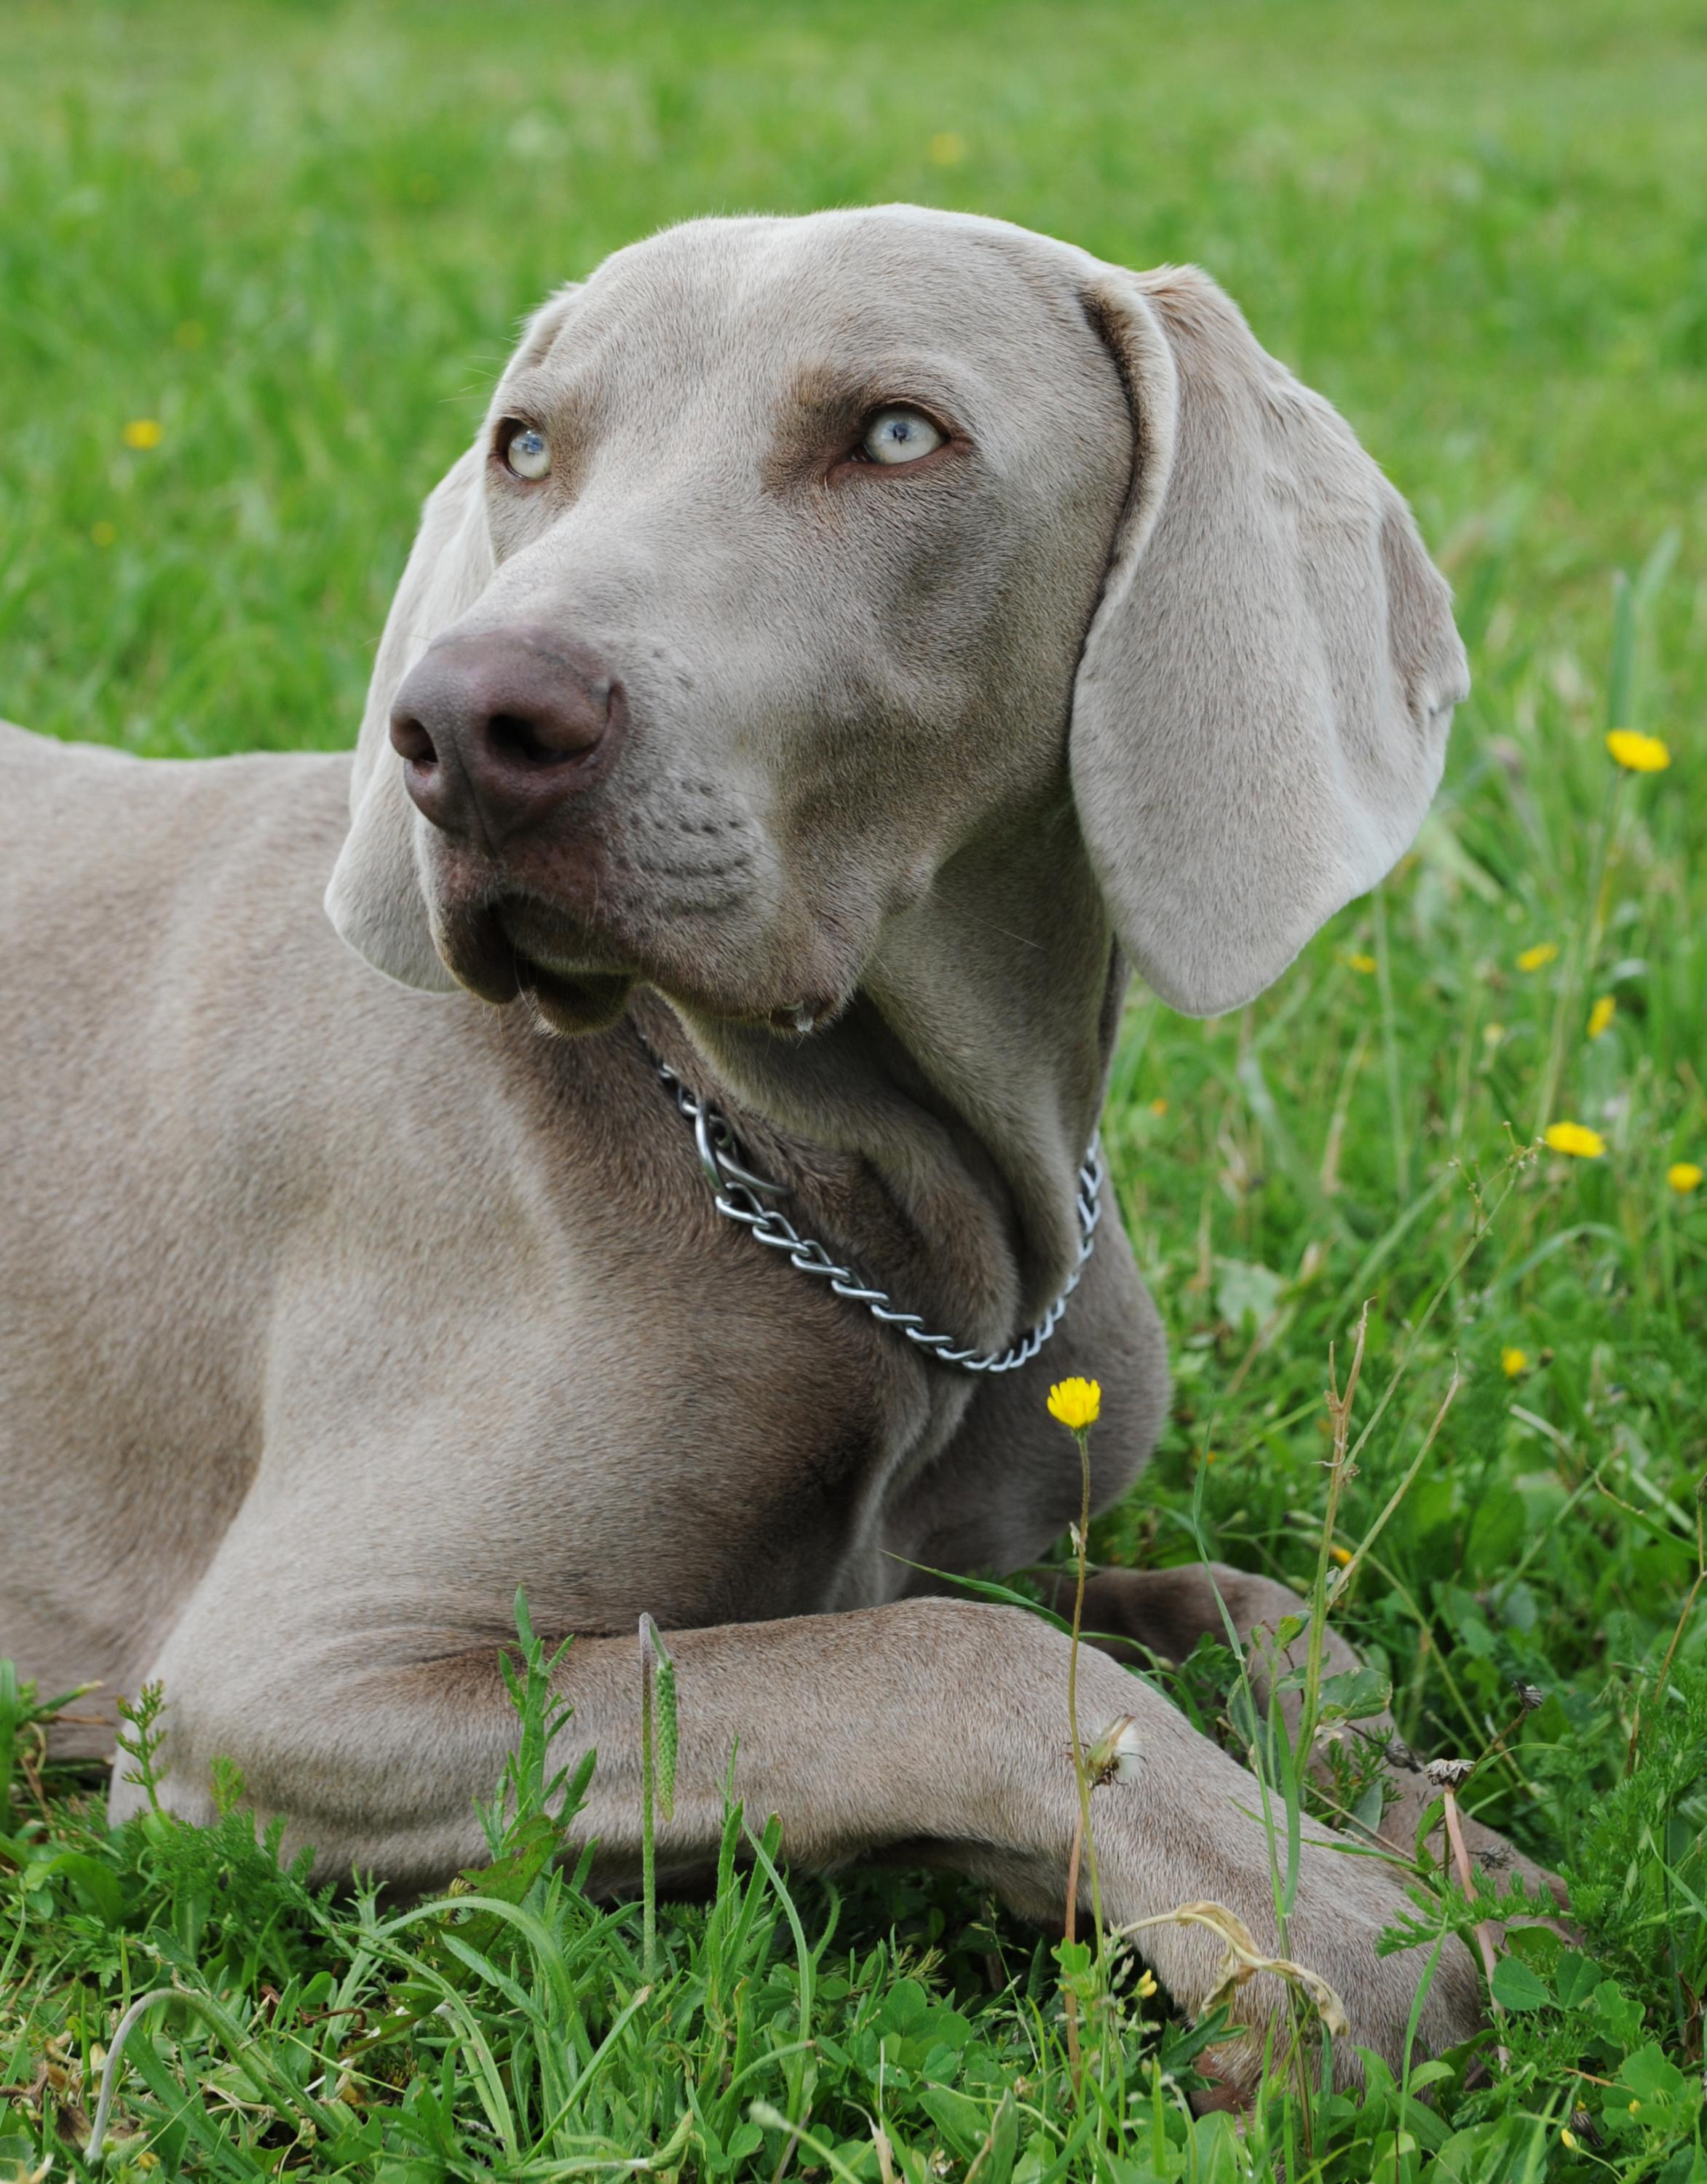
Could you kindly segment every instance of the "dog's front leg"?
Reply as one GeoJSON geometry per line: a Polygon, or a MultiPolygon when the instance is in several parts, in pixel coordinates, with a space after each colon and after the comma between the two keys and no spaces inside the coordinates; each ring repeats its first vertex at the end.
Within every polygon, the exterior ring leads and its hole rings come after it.
{"type": "MultiPolygon", "coordinates": [[[[673,1632],[681,1740],[674,1818],[659,1826],[659,1866],[667,1875],[703,1871],[717,1854],[730,1780],[753,1822],[780,1814],[785,1852],[797,1866],[826,1868],[892,1846],[915,1845],[987,1880],[1019,1910],[1049,1925],[1060,1920],[1078,1808],[1067,1720],[1068,1643],[1037,1618],[978,1604],[929,1598],[846,1614],[673,1632]]],[[[223,1750],[240,1762],[258,1807],[290,1814],[293,1839],[314,1842],[323,1875],[369,1869],[396,1882],[432,1884],[483,1855],[473,1800],[492,1791],[514,1726],[492,1652],[426,1663],[328,1672],[327,1655],[247,1697],[181,1657],[168,1794],[182,1810],[203,1811],[209,1760],[223,1750]]],[[[1079,1722],[1089,1741],[1131,1716],[1139,1758],[1092,1797],[1104,1917],[1119,1927],[1209,1898],[1236,1912],[1266,1952],[1290,1954],[1326,1978],[1346,2002],[1354,2039],[1398,2059],[1421,1963],[1416,1955],[1377,1960],[1373,1944],[1404,1899],[1380,1863],[1347,1855],[1308,1825],[1284,1952],[1274,1914],[1271,1845],[1253,1780],[1150,1687],[1104,1657],[1087,1652],[1079,1664],[1079,1722]]],[[[562,1673],[575,1711],[553,1763],[595,1747],[598,1761],[575,1836],[598,1841],[596,1876],[615,1886],[638,1876],[641,1829],[640,1659],[636,1639],[578,1640],[562,1673]]],[[[1217,1983],[1223,1948],[1203,1927],[1163,1924],[1144,1929],[1138,1945],[1180,2004],[1195,2010],[1217,1983]]],[[[1440,1964],[1421,2021],[1425,2046],[1463,2038],[1476,2022],[1476,1983],[1455,1943],[1440,1964]]],[[[1248,2084],[1271,2024],[1285,2022],[1282,1981],[1263,1975],[1239,1990],[1234,2008],[1250,2030],[1220,2060],[1234,2084],[1248,2084]]],[[[1285,1862],[1285,1814],[1276,1813],[1278,1859],[1285,1862]]]]}

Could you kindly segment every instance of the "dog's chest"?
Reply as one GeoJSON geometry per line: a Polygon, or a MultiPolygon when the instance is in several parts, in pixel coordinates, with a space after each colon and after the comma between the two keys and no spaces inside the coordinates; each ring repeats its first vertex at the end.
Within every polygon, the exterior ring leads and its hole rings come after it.
{"type": "Polygon", "coordinates": [[[448,1323],[428,1290],[431,1251],[393,1266],[388,1306],[420,1330],[420,1351],[444,1359],[426,1389],[411,1374],[419,1429],[382,1497],[393,1563],[415,1561],[415,1582],[456,1624],[503,1624],[520,1584],[540,1626],[592,1632],[630,1630],[642,1610],[676,1627],[774,1618],[859,1604],[896,1590],[883,1552],[892,1500],[935,1437],[931,1383],[896,1337],[717,1214],[685,1133],[664,1134],[644,1170],[611,1161],[578,1190],[542,1194],[527,1176],[472,1193],[465,1218],[482,1229],[480,1272],[448,1323]]]}

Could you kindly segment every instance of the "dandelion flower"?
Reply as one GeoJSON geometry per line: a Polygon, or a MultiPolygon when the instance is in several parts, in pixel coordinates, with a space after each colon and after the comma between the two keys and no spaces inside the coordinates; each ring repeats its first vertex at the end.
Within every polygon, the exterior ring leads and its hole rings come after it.
{"type": "Polygon", "coordinates": [[[1333,1561],[1343,1568],[1348,1565],[1353,1558],[1352,1551],[1343,1546],[1336,1544],[1330,1547],[1329,1552],[1333,1561]]]}
{"type": "Polygon", "coordinates": [[[1604,1139],[1600,1134],[1586,1125],[1566,1120],[1549,1125],[1543,1133],[1544,1141],[1551,1149],[1574,1157],[1593,1159],[1603,1156],[1606,1150],[1604,1139]]]}
{"type": "Polygon", "coordinates": [[[121,437],[125,446],[138,451],[151,450],[159,446],[164,437],[164,428],[157,419],[143,417],[131,420],[124,426],[121,437]]]}
{"type": "Polygon", "coordinates": [[[1681,1195],[1688,1195],[1699,1189],[1704,1179],[1704,1169],[1699,1164],[1689,1162],[1674,1163],[1667,1171],[1667,1182],[1671,1190],[1681,1195]]]}
{"type": "Polygon", "coordinates": [[[1148,1105],[1148,1110],[1152,1114],[1159,1118],[1165,1117],[1168,1112],[1169,1103],[1165,1098],[1159,1096],[1151,1100],[1148,1105]]]}
{"type": "Polygon", "coordinates": [[[1606,735],[1606,748],[1615,762],[1626,771],[1648,773],[1665,770],[1671,761],[1668,746],[1659,738],[1628,729],[1615,729],[1606,735]]]}
{"type": "Polygon", "coordinates": [[[1050,1416],[1075,1432],[1084,1431],[1098,1418],[1100,1405],[1100,1383],[1076,1377],[1051,1386],[1047,1405],[1050,1416]]]}
{"type": "Polygon", "coordinates": [[[1530,973],[1543,968],[1559,956],[1558,944],[1546,940],[1525,949],[1515,958],[1516,966],[1522,972],[1530,973]]]}
{"type": "Polygon", "coordinates": [[[1358,951],[1348,954],[1346,960],[1350,968],[1362,975],[1373,976],[1378,969],[1377,959],[1365,952],[1358,951]]]}
{"type": "Polygon", "coordinates": [[[1613,1022],[1616,1011],[1615,998],[1610,995],[1602,995],[1593,1002],[1587,1023],[1587,1036],[1591,1041],[1599,1039],[1613,1022]]]}
{"type": "Polygon", "coordinates": [[[1500,1353],[1500,1362],[1505,1377],[1515,1379],[1527,1369],[1530,1362],[1527,1353],[1519,1346],[1504,1346],[1500,1353]]]}

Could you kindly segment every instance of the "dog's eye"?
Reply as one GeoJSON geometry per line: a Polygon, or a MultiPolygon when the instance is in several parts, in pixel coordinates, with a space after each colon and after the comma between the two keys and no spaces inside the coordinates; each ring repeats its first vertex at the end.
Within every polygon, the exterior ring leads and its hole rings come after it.
{"type": "Polygon", "coordinates": [[[943,443],[944,435],[921,413],[909,407],[889,407],[878,411],[869,421],[860,443],[862,451],[870,460],[887,465],[902,465],[919,460],[943,443]]]}
{"type": "Polygon", "coordinates": [[[503,458],[512,473],[525,480],[537,481],[548,475],[552,465],[550,445],[545,435],[535,426],[524,424],[515,426],[503,446],[503,458]]]}

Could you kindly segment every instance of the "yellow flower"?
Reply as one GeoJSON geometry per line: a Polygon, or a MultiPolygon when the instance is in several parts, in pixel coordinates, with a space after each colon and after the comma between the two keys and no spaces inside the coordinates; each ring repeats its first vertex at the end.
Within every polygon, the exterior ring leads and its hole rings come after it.
{"type": "Polygon", "coordinates": [[[1100,1405],[1100,1383],[1075,1377],[1050,1387],[1047,1407],[1051,1416],[1074,1432],[1085,1430],[1098,1418],[1100,1405]]]}
{"type": "Polygon", "coordinates": [[[950,166],[960,163],[966,154],[964,138],[954,131],[942,131],[932,136],[929,144],[929,156],[933,163],[942,166],[950,166]]]}
{"type": "Polygon", "coordinates": [[[1165,1117],[1168,1112],[1169,1103],[1165,1098],[1158,1096],[1148,1102],[1148,1111],[1158,1118],[1165,1117]]]}
{"type": "Polygon", "coordinates": [[[1549,1126],[1543,1133],[1544,1142],[1553,1150],[1576,1157],[1588,1159],[1602,1157],[1606,1149],[1603,1137],[1591,1128],[1572,1121],[1562,1121],[1549,1126]]]}
{"type": "Polygon", "coordinates": [[[1682,1196],[1696,1191],[1704,1180],[1704,1168],[1699,1164],[1689,1161],[1672,1164],[1667,1170],[1667,1182],[1672,1190],[1682,1196]]]}
{"type": "Polygon", "coordinates": [[[1616,1000],[1612,995],[1602,995],[1593,1002],[1587,1023],[1587,1037],[1591,1040],[1598,1039],[1611,1024],[1616,1011],[1616,1000]]]}
{"type": "Polygon", "coordinates": [[[1362,975],[1371,976],[1376,972],[1378,967],[1376,958],[1366,953],[1359,951],[1350,953],[1346,959],[1350,968],[1362,975]]]}
{"type": "Polygon", "coordinates": [[[124,426],[121,437],[125,446],[139,451],[150,450],[158,447],[164,437],[164,428],[158,420],[143,417],[131,420],[124,426]]]}
{"type": "Polygon", "coordinates": [[[1529,1363],[1527,1353],[1520,1347],[1506,1346],[1502,1348],[1500,1355],[1502,1368],[1508,1379],[1516,1378],[1527,1369],[1529,1363]]]}
{"type": "Polygon", "coordinates": [[[1560,2132],[1560,2143],[1568,2150],[1574,2151],[1578,2148],[1578,2140],[1568,2127],[1562,2127],[1560,2132]]]}
{"type": "Polygon", "coordinates": [[[1560,950],[1556,943],[1548,941],[1537,944],[1521,951],[1515,959],[1517,967],[1526,972],[1532,972],[1544,967],[1557,957],[1560,950]]]}
{"type": "Polygon", "coordinates": [[[1157,1991],[1157,1982],[1153,1973],[1147,1967],[1134,1986],[1133,1992],[1137,1998],[1147,1999],[1154,1995],[1157,1991]]]}
{"type": "Polygon", "coordinates": [[[1628,729],[1615,729],[1606,735],[1606,748],[1616,763],[1626,770],[1639,772],[1656,772],[1670,766],[1671,755],[1667,746],[1661,738],[1628,729]]]}
{"type": "Polygon", "coordinates": [[[1331,1546],[1329,1550],[1330,1555],[1333,1561],[1343,1568],[1348,1566],[1353,1559],[1352,1551],[1342,1546],[1337,1544],[1331,1546]]]}
{"type": "Polygon", "coordinates": [[[1498,1045],[1505,1036],[1504,1027],[1497,1022],[1492,1022],[1484,1027],[1482,1034],[1484,1043],[1491,1049],[1498,1045]]]}

